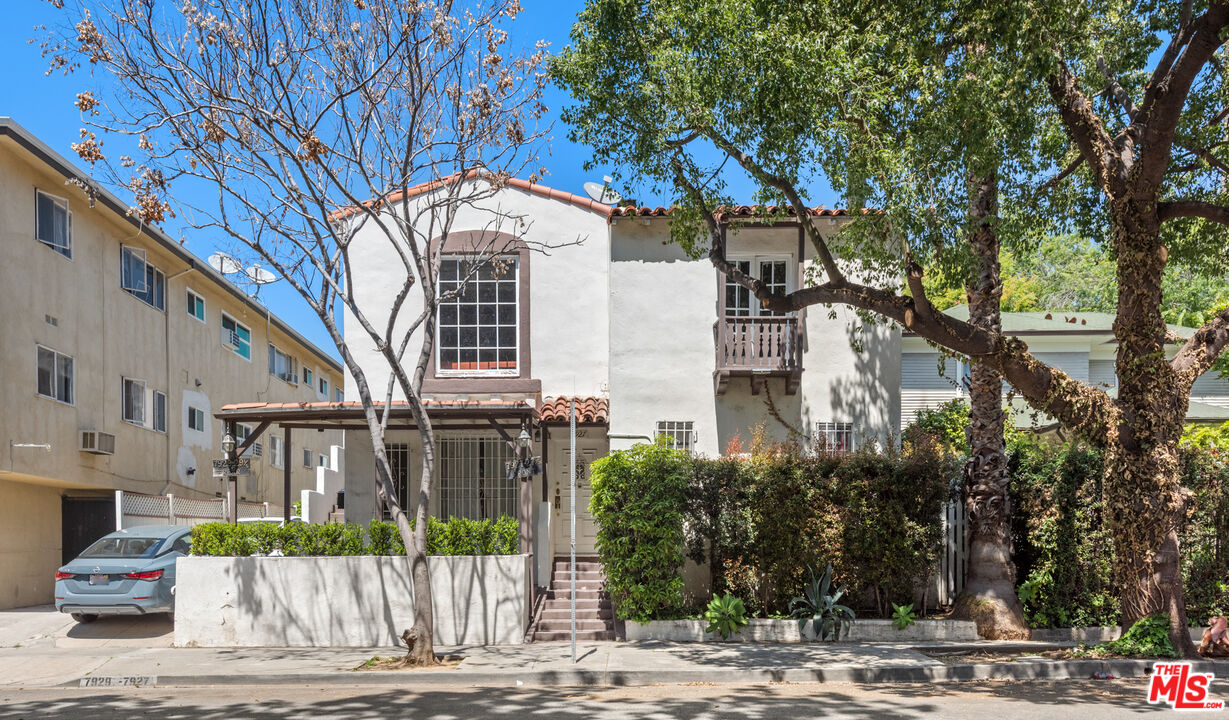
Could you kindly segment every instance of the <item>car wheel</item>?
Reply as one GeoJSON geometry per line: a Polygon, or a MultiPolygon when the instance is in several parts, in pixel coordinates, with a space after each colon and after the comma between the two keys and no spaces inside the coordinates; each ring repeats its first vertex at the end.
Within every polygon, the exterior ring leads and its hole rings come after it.
{"type": "Polygon", "coordinates": [[[71,613],[72,619],[79,623],[91,623],[98,619],[99,616],[95,614],[71,613]]]}

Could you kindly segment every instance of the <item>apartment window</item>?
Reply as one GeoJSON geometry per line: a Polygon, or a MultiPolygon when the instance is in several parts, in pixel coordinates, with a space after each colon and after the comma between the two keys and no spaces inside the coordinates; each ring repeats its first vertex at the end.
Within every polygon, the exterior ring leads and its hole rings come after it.
{"type": "Polygon", "coordinates": [[[513,459],[513,452],[501,437],[493,435],[464,437],[445,437],[438,439],[439,463],[439,486],[442,517],[457,516],[476,520],[497,518],[503,515],[518,516],[520,481],[514,477],[509,479],[507,463],[513,459]]]}
{"type": "Polygon", "coordinates": [[[313,454],[312,449],[304,448],[302,452],[303,456],[303,466],[306,468],[313,468],[313,454]]]}
{"type": "Polygon", "coordinates": [[[318,467],[329,468],[329,457],[325,454],[319,454],[317,459],[317,463],[318,467]]]}
{"type": "Polygon", "coordinates": [[[340,403],[344,401],[344,394],[341,388],[334,388],[334,401],[340,403]]]}
{"type": "Polygon", "coordinates": [[[72,255],[72,219],[67,200],[36,190],[36,238],[45,245],[61,255],[71,259],[72,255]]]}
{"type": "Polygon", "coordinates": [[[323,398],[327,400],[328,396],[329,384],[325,377],[322,376],[318,378],[318,394],[323,398]]]}
{"type": "Polygon", "coordinates": [[[656,437],[665,439],[669,446],[675,449],[682,450],[690,454],[694,452],[695,440],[694,421],[658,421],[656,425],[656,437]]]}
{"type": "Polygon", "coordinates": [[[123,378],[122,416],[124,421],[142,427],[160,432],[166,432],[167,397],[165,393],[149,388],[143,380],[123,378]]]}
{"type": "Polygon", "coordinates": [[[193,407],[188,407],[188,426],[190,430],[205,432],[205,414],[203,410],[193,407]]]}
{"type": "Polygon", "coordinates": [[[298,378],[296,373],[297,367],[297,361],[291,356],[277,349],[274,345],[270,344],[268,348],[269,372],[274,375],[287,382],[297,384],[298,378]]]}
{"type": "MultiPolygon", "coordinates": [[[[410,454],[408,444],[389,443],[385,445],[386,454],[390,467],[391,478],[400,507],[405,508],[410,508],[409,482],[410,472],[410,454]]],[[[390,519],[388,509],[384,508],[385,519],[390,519]]]]}
{"type": "Polygon", "coordinates": [[[165,274],[147,262],[145,250],[128,246],[121,246],[121,287],[135,297],[160,310],[165,310],[165,274]]]}
{"type": "Polygon", "coordinates": [[[515,374],[519,369],[519,352],[518,257],[496,258],[475,269],[465,258],[443,258],[441,263],[439,289],[440,293],[437,368],[441,373],[515,374]]]}
{"type": "Polygon", "coordinates": [[[269,463],[271,467],[280,469],[284,467],[284,459],[283,438],[271,433],[269,437],[269,446],[270,450],[269,459],[269,463]]]}
{"type": "Polygon", "coordinates": [[[855,446],[852,423],[836,422],[821,422],[816,424],[815,441],[818,450],[839,454],[846,454],[854,452],[855,446]]]}
{"type": "Polygon", "coordinates": [[[251,360],[251,330],[229,316],[223,313],[221,317],[222,337],[222,344],[244,359],[251,360]]]}
{"type": "Polygon", "coordinates": [[[72,357],[57,352],[48,348],[37,346],[37,394],[71,405],[74,401],[74,362],[72,357]]]}
{"type": "Polygon", "coordinates": [[[206,317],[205,302],[204,298],[189,289],[186,292],[186,305],[188,314],[203,323],[206,322],[206,317]]]}
{"type": "Polygon", "coordinates": [[[303,371],[303,380],[304,384],[310,387],[313,386],[313,373],[311,369],[304,367],[302,373],[303,371]]]}
{"type": "MultiPolygon", "coordinates": [[[[788,258],[767,256],[750,259],[732,261],[743,274],[760,279],[771,292],[784,294],[788,292],[791,285],[788,276],[788,269],[791,263],[788,258]]],[[[726,316],[772,316],[781,314],[760,307],[759,302],[755,300],[750,291],[727,277],[725,281],[726,316]]]]}

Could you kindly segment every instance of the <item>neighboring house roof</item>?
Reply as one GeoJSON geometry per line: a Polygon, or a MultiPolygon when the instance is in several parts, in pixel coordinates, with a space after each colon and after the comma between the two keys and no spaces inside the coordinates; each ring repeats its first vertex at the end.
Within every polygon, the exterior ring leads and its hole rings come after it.
{"type": "Polygon", "coordinates": [[[0,116],[0,137],[10,137],[19,145],[62,175],[85,184],[97,195],[97,200],[187,265],[254,310],[260,315],[267,315],[274,326],[295,340],[340,373],[343,369],[339,362],[312,343],[208,264],[157,228],[144,223],[129,214],[130,208],[115,195],[102,186],[86,173],[71,163],[11,118],[0,116]]]}
{"type": "Polygon", "coordinates": [[[562,396],[554,398],[548,397],[544,399],[539,412],[540,422],[554,424],[565,424],[570,422],[570,402],[575,399],[576,405],[576,419],[578,424],[609,424],[609,402],[607,398],[601,397],[573,397],[562,396]]]}
{"type": "MultiPolygon", "coordinates": [[[[288,424],[325,421],[336,422],[350,421],[363,422],[365,418],[362,403],[355,401],[337,402],[255,402],[226,404],[214,414],[215,418],[240,422],[275,422],[288,424]]],[[[446,401],[426,400],[423,405],[441,418],[470,418],[505,417],[511,415],[533,415],[534,407],[525,401],[484,400],[446,401]]],[[[409,405],[404,401],[395,401],[390,404],[391,416],[405,420],[411,416],[409,405]]],[[[377,411],[383,410],[384,402],[375,402],[377,411]]]]}
{"type": "MultiPolygon", "coordinates": [[[[1074,312],[1053,311],[1049,312],[1001,312],[1002,331],[1011,335],[1026,334],[1054,334],[1067,333],[1090,334],[1112,334],[1115,315],[1101,312],[1074,312]]],[[[958,305],[943,311],[946,315],[962,321],[968,321],[969,309],[967,305],[958,305]]],[[[1182,337],[1191,337],[1196,329],[1171,324],[1167,326],[1170,331],[1182,337]]]]}

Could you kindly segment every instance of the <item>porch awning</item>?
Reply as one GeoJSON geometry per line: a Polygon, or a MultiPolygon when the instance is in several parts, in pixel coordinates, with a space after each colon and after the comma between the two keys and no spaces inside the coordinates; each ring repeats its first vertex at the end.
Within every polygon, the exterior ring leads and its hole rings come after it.
{"type": "MultiPolygon", "coordinates": [[[[262,402],[226,404],[214,416],[225,421],[252,423],[275,423],[284,428],[333,429],[367,429],[366,420],[361,403],[354,401],[341,402],[271,403],[262,402]]],[[[512,420],[534,422],[537,417],[536,409],[529,403],[522,401],[489,400],[467,401],[439,401],[429,400],[424,403],[434,426],[453,428],[459,424],[470,427],[512,420]]],[[[417,427],[408,404],[402,400],[391,403],[388,427],[392,429],[411,429],[417,427]]],[[[380,402],[376,404],[377,413],[383,413],[384,403],[380,402]]]]}

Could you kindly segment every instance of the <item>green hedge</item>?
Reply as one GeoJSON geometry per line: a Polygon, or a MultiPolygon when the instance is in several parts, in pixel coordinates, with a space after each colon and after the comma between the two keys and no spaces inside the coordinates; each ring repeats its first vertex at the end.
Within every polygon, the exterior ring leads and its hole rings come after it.
{"type": "Polygon", "coordinates": [[[637,620],[665,619],[684,615],[681,570],[685,555],[710,567],[714,593],[735,593],[754,617],[786,613],[789,600],[802,592],[807,566],[822,568],[831,561],[841,582],[850,586],[852,596],[885,613],[892,602],[912,603],[914,588],[923,585],[933,570],[942,538],[940,506],[950,494],[954,467],[934,443],[907,443],[905,450],[883,454],[861,452],[846,456],[806,453],[796,446],[770,444],[757,437],[746,456],[697,460],[660,445],[639,445],[594,463],[592,512],[598,525],[598,550],[608,577],[607,586],[622,618],[637,620]]]}
{"type": "MultiPolygon", "coordinates": [[[[373,520],[368,527],[347,523],[315,524],[295,523],[285,526],[270,522],[232,524],[228,523],[207,523],[192,527],[192,556],[238,556],[265,555],[277,549],[287,556],[405,555],[405,548],[394,523],[373,520]]],[[[453,517],[446,520],[429,517],[427,532],[427,551],[429,555],[508,555],[520,552],[519,522],[511,516],[503,516],[494,521],[484,520],[479,521],[453,517]]]]}

